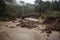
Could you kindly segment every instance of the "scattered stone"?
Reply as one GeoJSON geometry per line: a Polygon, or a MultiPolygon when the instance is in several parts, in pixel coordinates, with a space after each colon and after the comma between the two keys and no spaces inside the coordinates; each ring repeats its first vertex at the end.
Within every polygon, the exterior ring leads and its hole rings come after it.
{"type": "Polygon", "coordinates": [[[18,24],[15,26],[20,26],[22,24],[18,24]]]}
{"type": "Polygon", "coordinates": [[[51,35],[47,34],[48,37],[51,35]]]}

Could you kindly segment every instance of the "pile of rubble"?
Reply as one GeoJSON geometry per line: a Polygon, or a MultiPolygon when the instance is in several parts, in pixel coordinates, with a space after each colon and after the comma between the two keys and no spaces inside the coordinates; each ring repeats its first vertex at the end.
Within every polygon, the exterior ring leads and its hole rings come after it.
{"type": "Polygon", "coordinates": [[[47,24],[46,30],[55,31],[60,31],[60,17],[47,17],[44,23],[46,26],[47,24]]]}
{"type": "Polygon", "coordinates": [[[19,22],[21,23],[16,25],[17,26],[19,26],[23,28],[29,28],[29,29],[38,27],[38,22],[29,21],[25,20],[20,20],[19,22]]]}

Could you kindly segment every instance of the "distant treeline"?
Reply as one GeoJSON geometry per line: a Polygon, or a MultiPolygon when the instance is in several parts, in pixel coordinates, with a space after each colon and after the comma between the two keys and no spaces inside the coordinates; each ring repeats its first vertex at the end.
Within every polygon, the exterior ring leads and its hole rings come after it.
{"type": "Polygon", "coordinates": [[[21,17],[23,14],[32,13],[34,12],[34,6],[35,5],[31,4],[28,3],[24,6],[13,5],[6,3],[4,2],[6,1],[0,0],[0,20],[15,20],[17,18],[21,17]]]}
{"type": "Polygon", "coordinates": [[[42,0],[36,0],[35,3],[36,6],[35,6],[35,10],[36,12],[40,12],[40,14],[43,14],[43,15],[45,14],[49,16],[53,16],[56,17],[56,16],[60,16],[60,0],[57,1],[57,0],[52,0],[52,1],[42,1],[42,0]],[[43,14],[43,13],[45,13],[43,14]]]}

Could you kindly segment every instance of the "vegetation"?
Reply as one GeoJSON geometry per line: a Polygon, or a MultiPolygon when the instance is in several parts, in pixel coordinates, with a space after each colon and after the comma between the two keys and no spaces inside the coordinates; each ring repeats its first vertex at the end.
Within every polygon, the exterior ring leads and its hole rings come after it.
{"type": "Polygon", "coordinates": [[[21,2],[23,6],[19,5],[16,5],[12,3],[9,2],[11,1],[4,2],[6,1],[0,0],[0,8],[1,6],[0,11],[0,19],[7,20],[14,20],[12,19],[16,20],[14,19],[19,18],[22,16],[23,16],[23,14],[33,13],[34,11],[34,5],[29,3],[28,3],[25,5],[24,1],[21,1],[21,2]],[[7,4],[7,2],[8,2],[8,3],[7,4]]]}
{"type": "MultiPolygon", "coordinates": [[[[59,0],[57,2],[56,0],[54,1],[52,0],[52,2],[48,1],[45,2],[41,0],[37,1],[39,0],[36,0],[35,3],[36,4],[37,4],[35,8],[36,10],[36,12],[40,12],[41,15],[41,13],[45,13],[50,14],[48,13],[53,14],[51,15],[55,14],[54,15],[58,12],[60,15],[59,10],[60,12],[60,4],[59,6],[60,2],[59,0]],[[53,13],[51,13],[51,12],[52,12],[53,13]]],[[[59,16],[59,15],[58,14],[58,16],[59,16]]]]}
{"type": "Polygon", "coordinates": [[[13,9],[11,5],[6,5],[6,19],[9,20],[13,20],[14,19],[15,20],[16,19],[16,15],[14,10],[13,9]]]}
{"type": "Polygon", "coordinates": [[[5,2],[2,0],[0,0],[0,19],[5,17],[5,15],[6,11],[5,13],[6,6],[5,2]]]}
{"type": "Polygon", "coordinates": [[[36,12],[40,12],[40,14],[43,18],[44,15],[45,20],[44,24],[47,24],[47,29],[45,30],[55,30],[60,31],[60,0],[56,1],[58,0],[53,0],[55,1],[52,0],[52,3],[51,1],[47,1],[45,2],[41,0],[36,0],[35,3],[36,7],[35,5],[35,10],[36,12]]]}

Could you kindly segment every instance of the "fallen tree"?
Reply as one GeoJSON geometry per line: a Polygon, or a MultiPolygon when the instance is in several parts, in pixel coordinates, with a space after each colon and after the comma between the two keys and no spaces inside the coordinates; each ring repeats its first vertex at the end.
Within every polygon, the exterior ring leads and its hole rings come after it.
{"type": "Polygon", "coordinates": [[[53,31],[51,30],[56,31],[60,31],[60,17],[56,17],[50,16],[45,19],[44,24],[48,25],[47,26],[45,30],[47,31],[48,30],[53,31]]]}

